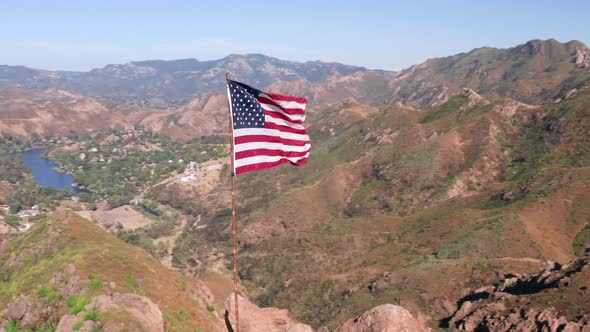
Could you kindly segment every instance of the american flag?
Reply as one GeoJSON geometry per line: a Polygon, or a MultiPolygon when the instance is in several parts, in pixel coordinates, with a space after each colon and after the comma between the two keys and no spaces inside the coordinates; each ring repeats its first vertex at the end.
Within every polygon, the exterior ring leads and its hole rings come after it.
{"type": "Polygon", "coordinates": [[[227,84],[232,120],[234,139],[234,173],[238,174],[273,167],[288,162],[297,166],[304,164],[308,158],[311,146],[309,137],[303,125],[307,100],[304,98],[288,96],[263,92],[239,82],[228,80],[227,84]]]}

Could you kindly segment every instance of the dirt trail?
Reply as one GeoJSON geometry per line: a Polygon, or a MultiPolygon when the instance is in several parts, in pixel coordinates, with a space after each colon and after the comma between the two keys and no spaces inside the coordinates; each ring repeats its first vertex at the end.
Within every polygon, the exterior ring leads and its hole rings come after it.
{"type": "Polygon", "coordinates": [[[167,245],[167,250],[168,254],[159,260],[166,266],[173,269],[172,262],[172,251],[174,248],[176,239],[180,236],[185,227],[187,223],[187,218],[183,214],[180,220],[180,225],[175,227],[174,233],[168,236],[162,237],[155,240],[154,242],[157,246],[160,243],[164,243],[168,242],[167,245]]]}

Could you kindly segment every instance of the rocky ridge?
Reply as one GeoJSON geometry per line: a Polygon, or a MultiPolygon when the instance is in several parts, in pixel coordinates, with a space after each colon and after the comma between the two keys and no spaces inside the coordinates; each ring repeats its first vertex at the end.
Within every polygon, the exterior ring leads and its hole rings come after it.
{"type": "Polygon", "coordinates": [[[568,289],[581,294],[587,293],[590,270],[590,248],[587,248],[585,257],[575,259],[565,266],[551,261],[544,270],[534,274],[516,275],[509,274],[504,276],[503,280],[496,285],[483,287],[476,289],[459,301],[461,307],[450,317],[449,326],[451,331],[545,331],[590,331],[590,315],[583,312],[572,312],[571,308],[557,308],[551,305],[551,291],[559,293],[561,298],[572,307],[581,299],[568,298],[568,289]]]}
{"type": "Polygon", "coordinates": [[[334,74],[345,76],[359,72],[369,72],[380,76],[389,77],[395,73],[388,71],[374,70],[337,63],[329,63],[320,61],[298,62],[282,60],[260,54],[249,54],[239,55],[233,54],[221,59],[206,61],[201,61],[194,59],[137,61],[124,64],[112,64],[86,72],[74,72],[41,70],[20,66],[0,66],[0,87],[19,87],[37,91],[59,88],[86,96],[101,97],[122,101],[143,103],[144,105],[161,108],[175,108],[202,94],[214,91],[225,93],[225,72],[230,71],[235,78],[259,87],[265,87],[277,81],[290,81],[301,79],[310,82],[319,82],[334,74]]]}

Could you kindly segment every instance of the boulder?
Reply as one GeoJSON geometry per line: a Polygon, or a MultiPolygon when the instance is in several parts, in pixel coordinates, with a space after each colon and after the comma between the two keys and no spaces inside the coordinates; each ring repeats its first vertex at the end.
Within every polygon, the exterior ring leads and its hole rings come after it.
{"type": "MultiPolygon", "coordinates": [[[[117,293],[112,295],[100,295],[92,299],[91,303],[85,307],[89,309],[95,308],[101,312],[108,311],[123,312],[134,320],[134,323],[141,325],[142,329],[147,331],[160,332],[164,332],[164,323],[162,314],[158,306],[149,299],[149,298],[129,293],[121,294],[117,293]]],[[[104,330],[108,332],[110,322],[105,322],[104,330]]],[[[113,324],[118,324],[118,322],[113,322],[113,324]]]]}
{"type": "Polygon", "coordinates": [[[27,303],[23,298],[7,307],[6,311],[4,316],[10,320],[21,320],[25,314],[27,310],[27,303]]]}
{"type": "MultiPolygon", "coordinates": [[[[74,325],[83,319],[81,314],[77,316],[71,315],[65,315],[61,317],[55,332],[70,332],[74,331],[74,325]]],[[[81,332],[91,332],[95,326],[95,323],[92,321],[84,321],[82,326],[76,331],[81,332]]]]}
{"type": "MultiPolygon", "coordinates": [[[[288,310],[273,308],[260,308],[250,301],[240,296],[238,300],[239,308],[239,312],[240,332],[313,332],[312,328],[308,325],[303,324],[296,321],[292,318],[288,310]]],[[[225,302],[225,307],[226,311],[225,315],[227,328],[231,331],[235,330],[235,304],[233,293],[225,302]]]]}
{"type": "Polygon", "coordinates": [[[578,68],[586,68],[590,67],[590,56],[588,53],[581,49],[577,49],[576,51],[575,58],[575,64],[576,64],[578,68]]]}
{"type": "Polygon", "coordinates": [[[424,324],[412,316],[407,310],[402,307],[390,304],[384,304],[371,309],[358,317],[349,320],[336,330],[336,332],[371,332],[375,331],[386,332],[425,332],[432,330],[424,325],[424,324]]]}

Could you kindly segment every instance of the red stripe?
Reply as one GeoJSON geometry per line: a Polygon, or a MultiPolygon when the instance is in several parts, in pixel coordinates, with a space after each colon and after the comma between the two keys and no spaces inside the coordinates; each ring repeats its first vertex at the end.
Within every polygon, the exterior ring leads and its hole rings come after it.
{"type": "Polygon", "coordinates": [[[286,145],[299,146],[303,146],[310,141],[299,140],[285,139],[278,136],[266,135],[247,135],[243,136],[235,137],[235,143],[236,145],[244,143],[260,142],[275,143],[281,143],[286,145]]]}
{"type": "Polygon", "coordinates": [[[296,134],[301,134],[305,135],[308,133],[306,133],[305,129],[296,129],[288,126],[280,125],[270,122],[265,122],[265,128],[278,130],[284,132],[296,134]]]}
{"type": "Polygon", "coordinates": [[[235,160],[251,157],[258,156],[279,156],[291,158],[294,157],[300,157],[304,156],[309,153],[309,149],[305,151],[301,152],[287,151],[280,150],[262,149],[255,149],[251,150],[236,152],[235,156],[235,160]]]}
{"type": "Polygon", "coordinates": [[[279,104],[272,100],[261,96],[257,96],[257,100],[262,103],[269,104],[279,108],[285,112],[286,113],[292,115],[301,115],[305,114],[305,110],[298,108],[285,108],[279,105],[279,104]]]}
{"type": "Polygon", "coordinates": [[[277,94],[265,93],[268,95],[273,99],[281,101],[292,101],[300,103],[307,104],[307,99],[303,97],[299,97],[289,96],[277,94]]]}
{"type": "Polygon", "coordinates": [[[275,162],[269,162],[259,163],[241,166],[236,168],[236,174],[239,174],[251,171],[262,170],[262,169],[271,168],[279,165],[285,163],[289,162],[293,165],[298,166],[302,165],[306,163],[308,158],[301,159],[296,162],[292,162],[289,160],[285,158],[286,159],[282,159],[275,162]]]}
{"type": "Polygon", "coordinates": [[[267,115],[274,118],[282,119],[291,123],[296,124],[303,124],[303,121],[301,120],[293,120],[289,118],[285,115],[281,113],[275,111],[264,109],[263,110],[265,115],[267,115]]]}

